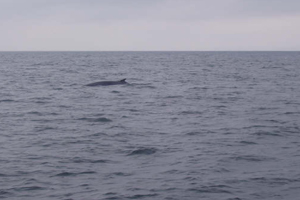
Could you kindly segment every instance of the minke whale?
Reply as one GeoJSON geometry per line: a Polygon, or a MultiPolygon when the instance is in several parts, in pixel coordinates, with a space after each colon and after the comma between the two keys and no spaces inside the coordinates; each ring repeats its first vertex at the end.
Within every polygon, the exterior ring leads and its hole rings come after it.
{"type": "Polygon", "coordinates": [[[127,84],[126,80],[125,82],[126,79],[127,78],[117,81],[101,81],[88,84],[85,86],[105,86],[114,85],[118,85],[127,84]]]}

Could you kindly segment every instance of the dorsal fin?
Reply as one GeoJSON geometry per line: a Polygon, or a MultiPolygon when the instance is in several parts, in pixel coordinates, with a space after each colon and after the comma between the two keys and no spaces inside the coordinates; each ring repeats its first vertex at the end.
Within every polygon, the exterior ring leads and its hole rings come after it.
{"type": "Polygon", "coordinates": [[[126,78],[121,80],[119,81],[121,82],[125,82],[126,78]]]}

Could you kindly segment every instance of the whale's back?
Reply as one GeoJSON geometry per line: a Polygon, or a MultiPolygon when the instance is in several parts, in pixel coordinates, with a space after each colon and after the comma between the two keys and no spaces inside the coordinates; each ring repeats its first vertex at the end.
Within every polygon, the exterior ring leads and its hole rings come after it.
{"type": "Polygon", "coordinates": [[[103,86],[114,85],[127,84],[126,79],[127,78],[123,79],[119,81],[101,81],[88,84],[85,86],[103,86]]]}

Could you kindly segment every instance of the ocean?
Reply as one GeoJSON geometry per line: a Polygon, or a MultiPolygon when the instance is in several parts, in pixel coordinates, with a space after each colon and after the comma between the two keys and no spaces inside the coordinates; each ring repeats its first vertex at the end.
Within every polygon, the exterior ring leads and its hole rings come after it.
{"type": "Polygon", "coordinates": [[[295,200],[300,198],[300,52],[0,52],[0,198],[14,200],[123,200],[133,199],[157,200],[295,200]],[[86,87],[87,84],[99,81],[117,81],[125,78],[129,84],[93,87],[86,87]]]}

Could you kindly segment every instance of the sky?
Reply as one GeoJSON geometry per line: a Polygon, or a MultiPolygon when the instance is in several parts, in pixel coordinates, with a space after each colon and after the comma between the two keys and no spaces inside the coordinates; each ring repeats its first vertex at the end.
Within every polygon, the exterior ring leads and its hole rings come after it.
{"type": "Polygon", "coordinates": [[[0,51],[300,51],[300,0],[0,0],[0,51]]]}

